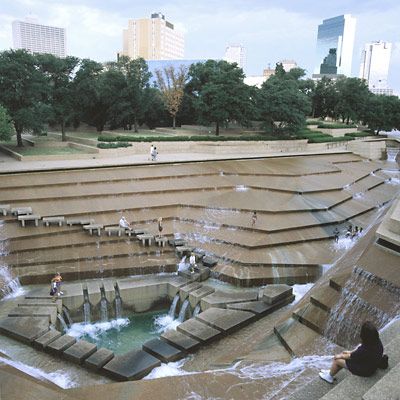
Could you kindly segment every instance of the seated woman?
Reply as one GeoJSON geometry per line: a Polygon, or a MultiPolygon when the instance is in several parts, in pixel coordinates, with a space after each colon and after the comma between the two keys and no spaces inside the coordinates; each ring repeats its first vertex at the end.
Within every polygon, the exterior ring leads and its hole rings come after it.
{"type": "Polygon", "coordinates": [[[367,321],[362,324],[360,335],[361,339],[361,343],[354,351],[343,351],[342,353],[335,355],[330,370],[322,370],[319,374],[320,378],[332,384],[334,381],[334,376],[343,368],[347,368],[352,374],[365,377],[371,376],[377,369],[381,362],[383,354],[383,346],[379,337],[379,334],[375,326],[371,322],[367,321]]]}

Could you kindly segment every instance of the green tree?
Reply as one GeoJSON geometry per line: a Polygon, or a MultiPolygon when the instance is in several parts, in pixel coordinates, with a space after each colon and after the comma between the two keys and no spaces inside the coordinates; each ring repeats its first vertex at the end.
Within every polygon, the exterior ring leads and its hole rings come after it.
{"type": "Polygon", "coordinates": [[[344,78],[337,79],[336,88],[338,95],[338,101],[334,111],[342,120],[348,124],[352,121],[356,123],[361,120],[365,112],[369,99],[372,94],[369,90],[365,81],[358,78],[344,78]]]}
{"type": "Polygon", "coordinates": [[[10,140],[14,132],[14,129],[12,121],[6,110],[3,106],[0,105],[0,140],[5,141],[10,140]]]}
{"type": "Polygon", "coordinates": [[[47,121],[49,108],[46,102],[49,89],[46,80],[44,76],[38,67],[36,57],[23,50],[10,50],[0,53],[0,103],[6,107],[10,116],[13,120],[16,133],[18,146],[22,147],[22,132],[27,131],[40,132],[45,122],[47,121]]]}
{"type": "Polygon", "coordinates": [[[393,129],[398,128],[398,122],[400,119],[400,99],[395,96],[385,96],[371,95],[368,101],[363,120],[368,126],[372,130],[378,135],[380,131],[390,131],[393,129]]]}
{"type": "Polygon", "coordinates": [[[164,67],[163,71],[159,70],[155,71],[157,79],[157,84],[161,92],[166,108],[173,119],[173,129],[176,129],[176,118],[182,103],[184,95],[185,83],[187,79],[187,67],[181,64],[177,71],[172,64],[171,66],[164,67]]]}
{"type": "Polygon", "coordinates": [[[318,118],[323,118],[329,117],[336,118],[335,112],[339,99],[338,93],[334,81],[326,77],[324,77],[316,83],[311,95],[312,107],[312,116],[318,118]]]}
{"type": "Polygon", "coordinates": [[[278,132],[289,132],[296,131],[305,124],[306,118],[310,111],[310,100],[308,96],[305,92],[305,87],[301,79],[304,74],[304,70],[297,68],[289,72],[285,72],[281,65],[277,64],[275,75],[271,76],[268,80],[264,82],[261,88],[258,92],[258,107],[260,120],[262,120],[267,131],[278,132]]]}
{"type": "Polygon", "coordinates": [[[193,103],[198,115],[199,121],[206,124],[215,123],[216,127],[216,135],[219,135],[220,125],[233,121],[246,126],[255,112],[253,90],[243,82],[244,76],[242,69],[238,68],[236,64],[232,64],[225,61],[219,61],[209,60],[204,63],[197,63],[192,65],[189,70],[189,78],[188,87],[194,99],[193,103]]]}
{"type": "Polygon", "coordinates": [[[51,105],[52,119],[54,123],[60,124],[62,136],[62,141],[66,141],[65,125],[71,121],[75,115],[73,95],[74,97],[73,84],[73,79],[75,70],[79,62],[78,58],[69,56],[65,58],[59,58],[49,54],[42,54],[36,56],[41,70],[48,82],[49,88],[49,101],[51,105]]]}

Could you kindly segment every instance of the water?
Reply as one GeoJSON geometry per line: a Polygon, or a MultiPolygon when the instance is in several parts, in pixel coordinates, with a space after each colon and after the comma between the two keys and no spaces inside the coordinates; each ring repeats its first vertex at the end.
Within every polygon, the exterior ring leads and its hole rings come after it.
{"type": "Polygon", "coordinates": [[[8,266],[4,265],[0,267],[0,282],[3,281],[3,286],[0,288],[1,296],[5,300],[21,296],[25,294],[25,290],[20,284],[18,277],[15,278],[12,276],[8,266]]]}
{"type": "Polygon", "coordinates": [[[91,307],[90,303],[85,301],[84,305],[83,303],[83,308],[84,320],[85,324],[90,324],[91,320],[91,307]]]}
{"type": "Polygon", "coordinates": [[[387,147],[386,151],[387,153],[387,161],[390,162],[396,162],[396,158],[399,153],[400,149],[400,148],[396,147],[387,147]]]}
{"type": "Polygon", "coordinates": [[[195,307],[193,311],[193,317],[195,317],[200,314],[201,310],[201,306],[199,302],[195,307]]]}
{"type": "Polygon", "coordinates": [[[294,296],[295,294],[295,299],[293,303],[290,304],[295,304],[301,300],[304,296],[314,285],[314,283],[308,283],[306,284],[296,284],[292,286],[293,292],[294,296]]]}
{"type": "Polygon", "coordinates": [[[249,189],[250,188],[244,185],[236,185],[235,190],[237,192],[247,192],[249,189]]]}
{"type": "Polygon", "coordinates": [[[156,316],[154,323],[156,332],[160,334],[166,331],[171,330],[176,330],[176,328],[181,322],[177,319],[168,314],[164,314],[157,317],[156,316]]]}
{"type": "Polygon", "coordinates": [[[108,320],[108,303],[106,299],[107,298],[101,298],[100,303],[100,318],[102,322],[107,322],[108,320]]]}
{"type": "Polygon", "coordinates": [[[180,322],[184,322],[187,318],[186,319],[187,315],[190,319],[190,311],[190,304],[188,299],[185,299],[183,303],[178,317],[178,321],[180,322]]]}
{"type": "Polygon", "coordinates": [[[66,332],[68,329],[67,323],[65,321],[62,315],[61,314],[57,314],[57,318],[60,323],[63,332],[66,332]]]}
{"type": "Polygon", "coordinates": [[[156,321],[159,316],[166,314],[166,310],[157,311],[137,314],[132,315],[127,318],[117,319],[106,322],[100,322],[92,324],[79,323],[73,324],[67,332],[71,336],[85,340],[90,342],[96,344],[98,348],[103,347],[112,351],[117,355],[123,354],[132,350],[141,349],[143,343],[151,339],[159,336],[158,328],[156,321]]]}
{"type": "Polygon", "coordinates": [[[117,284],[116,283],[114,288],[115,290],[115,315],[116,319],[120,319],[122,316],[122,303],[120,295],[119,288],[117,284]]]}
{"type": "Polygon", "coordinates": [[[176,294],[171,304],[168,314],[172,319],[174,319],[176,314],[177,314],[177,305],[179,301],[180,297],[179,294],[180,293],[176,294]]]}

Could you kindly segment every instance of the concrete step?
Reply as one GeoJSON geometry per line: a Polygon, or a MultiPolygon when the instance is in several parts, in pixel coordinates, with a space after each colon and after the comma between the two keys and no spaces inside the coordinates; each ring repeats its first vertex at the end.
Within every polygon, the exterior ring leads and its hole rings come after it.
{"type": "Polygon", "coordinates": [[[344,273],[335,275],[334,277],[330,278],[329,282],[329,286],[334,289],[340,292],[347,282],[351,275],[351,271],[344,273]]]}
{"type": "Polygon", "coordinates": [[[340,297],[340,293],[334,289],[333,289],[328,283],[318,288],[313,290],[310,298],[310,302],[316,306],[328,312],[335,306],[340,297]]]}
{"type": "Polygon", "coordinates": [[[185,353],[181,350],[171,345],[165,341],[156,338],[143,343],[142,349],[160,360],[161,362],[166,363],[172,362],[184,357],[185,353]]]}
{"type": "Polygon", "coordinates": [[[326,323],[329,316],[328,312],[318,307],[311,303],[306,304],[306,305],[296,309],[293,313],[293,318],[297,319],[301,323],[305,325],[321,335],[323,334],[326,323]]]}
{"type": "Polygon", "coordinates": [[[362,398],[364,400],[392,400],[400,398],[400,363],[399,363],[394,367],[383,377],[364,394],[362,398]]]}

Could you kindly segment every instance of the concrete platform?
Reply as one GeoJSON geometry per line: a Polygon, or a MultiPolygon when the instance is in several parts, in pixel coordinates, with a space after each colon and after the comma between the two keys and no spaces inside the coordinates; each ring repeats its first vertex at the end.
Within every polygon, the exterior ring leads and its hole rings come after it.
{"type": "Polygon", "coordinates": [[[202,284],[198,282],[194,282],[184,286],[179,289],[180,299],[182,303],[187,297],[188,297],[190,292],[194,291],[202,287],[202,284]]]}
{"type": "Polygon", "coordinates": [[[60,355],[67,349],[76,343],[76,339],[74,337],[64,334],[66,335],[63,335],[59,338],[45,346],[45,351],[46,351],[53,354],[60,355]]]}
{"type": "Polygon", "coordinates": [[[254,313],[239,310],[235,310],[214,308],[210,308],[195,317],[197,321],[203,322],[210,326],[223,332],[223,333],[227,333],[238,329],[252,321],[255,317],[254,313]]]}
{"type": "Polygon", "coordinates": [[[209,308],[214,307],[225,308],[229,304],[242,302],[249,301],[254,301],[258,299],[258,293],[255,291],[246,291],[244,290],[239,292],[227,292],[217,291],[209,295],[202,298],[201,301],[201,309],[206,310],[209,308]]]}
{"type": "Polygon", "coordinates": [[[292,287],[288,285],[282,284],[278,284],[274,285],[268,285],[263,289],[263,293],[262,300],[268,304],[273,304],[281,300],[286,297],[288,297],[292,295],[292,287]]]}
{"type": "Polygon", "coordinates": [[[50,323],[54,325],[56,324],[57,316],[57,308],[53,306],[48,307],[48,306],[20,306],[15,308],[9,312],[8,316],[13,317],[22,317],[26,316],[41,317],[47,317],[50,323]]]}
{"type": "Polygon", "coordinates": [[[178,331],[190,337],[203,343],[205,343],[217,338],[221,335],[221,331],[213,328],[202,322],[194,318],[188,320],[177,326],[177,331],[178,331]]]}
{"type": "Polygon", "coordinates": [[[7,317],[0,320],[0,331],[6,335],[14,338],[25,343],[30,344],[36,339],[44,334],[49,331],[49,317],[31,317],[7,317]]]}
{"type": "Polygon", "coordinates": [[[63,354],[66,359],[73,362],[78,364],[82,364],[85,359],[86,359],[96,352],[97,348],[95,344],[82,340],[80,340],[74,344],[70,347],[65,350],[63,354]]]}
{"type": "Polygon", "coordinates": [[[211,268],[215,266],[218,262],[219,261],[215,258],[208,256],[206,256],[202,258],[202,264],[207,267],[211,268]]]}
{"type": "Polygon", "coordinates": [[[393,368],[373,386],[363,395],[362,400],[383,400],[400,399],[400,363],[393,368]]]}
{"type": "Polygon", "coordinates": [[[57,339],[63,335],[59,331],[52,329],[47,332],[43,335],[37,338],[34,342],[34,346],[39,348],[42,350],[48,345],[52,342],[57,339]]]}
{"type": "Polygon", "coordinates": [[[143,350],[134,350],[122,355],[114,357],[111,361],[104,365],[102,369],[108,376],[119,381],[137,380],[142,378],[148,374],[152,369],[161,365],[161,361],[143,350]]]}
{"type": "Polygon", "coordinates": [[[111,350],[103,348],[102,348],[100,349],[99,349],[85,360],[84,361],[84,365],[90,369],[97,370],[101,369],[102,367],[114,358],[114,354],[111,350]]]}
{"type": "Polygon", "coordinates": [[[181,350],[171,345],[165,341],[155,338],[143,344],[142,349],[157,358],[164,363],[172,362],[184,357],[185,353],[181,350]]]}
{"type": "Polygon", "coordinates": [[[173,330],[169,330],[160,335],[160,339],[165,341],[178,348],[186,352],[192,352],[196,350],[200,345],[200,341],[193,338],[185,334],[178,331],[173,330]]]}
{"type": "Polygon", "coordinates": [[[207,286],[203,286],[189,293],[189,301],[192,308],[194,309],[197,304],[199,303],[202,298],[211,294],[215,292],[215,289],[211,287],[207,286]]]}

